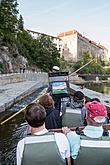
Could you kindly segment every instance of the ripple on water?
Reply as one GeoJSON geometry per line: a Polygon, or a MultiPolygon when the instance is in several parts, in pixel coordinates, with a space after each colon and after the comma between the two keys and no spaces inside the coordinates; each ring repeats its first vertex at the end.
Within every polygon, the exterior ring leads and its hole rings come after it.
{"type": "MultiPolygon", "coordinates": [[[[11,120],[0,127],[0,161],[1,165],[16,165],[16,148],[18,141],[22,139],[22,138],[26,136],[27,130],[27,125],[24,120],[24,113],[21,113],[15,117],[11,120]]],[[[23,107],[30,103],[32,101],[36,98],[37,98],[39,94],[43,89],[44,88],[40,88],[40,89],[36,91],[33,95],[29,96],[15,105],[9,110],[11,111],[15,111],[15,112],[19,110],[23,107]]]]}

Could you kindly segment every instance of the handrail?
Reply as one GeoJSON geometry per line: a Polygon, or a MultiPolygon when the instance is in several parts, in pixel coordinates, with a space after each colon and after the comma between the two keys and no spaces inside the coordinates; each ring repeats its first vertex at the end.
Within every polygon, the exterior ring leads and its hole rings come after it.
{"type": "MultiPolygon", "coordinates": [[[[57,128],[59,129],[49,129],[49,131],[54,132],[62,132],[62,128],[57,128]]],[[[103,124],[103,126],[102,124],[103,128],[108,129],[106,130],[110,130],[110,124],[103,124]]],[[[77,127],[72,127],[68,129],[72,130],[70,131],[75,131],[77,127]]],[[[82,126],[78,127],[80,130],[82,130],[86,127],[85,126],[82,126]]]]}

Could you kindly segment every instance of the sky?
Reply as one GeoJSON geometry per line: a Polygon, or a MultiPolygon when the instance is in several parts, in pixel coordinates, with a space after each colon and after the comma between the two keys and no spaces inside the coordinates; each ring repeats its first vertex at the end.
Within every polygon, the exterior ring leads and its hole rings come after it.
{"type": "Polygon", "coordinates": [[[74,29],[76,30],[89,39],[101,44],[109,49],[110,49],[110,0],[18,0],[19,7],[19,13],[23,16],[24,22],[24,27],[31,30],[51,35],[56,36],[61,32],[68,31],[74,29]]]}

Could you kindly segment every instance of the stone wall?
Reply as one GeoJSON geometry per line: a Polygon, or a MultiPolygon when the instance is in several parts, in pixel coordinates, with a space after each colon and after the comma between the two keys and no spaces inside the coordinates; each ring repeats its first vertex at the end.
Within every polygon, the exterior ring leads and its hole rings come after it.
{"type": "Polygon", "coordinates": [[[39,73],[25,73],[19,74],[21,73],[6,74],[1,74],[0,77],[0,85],[3,85],[15,83],[26,81],[37,81],[35,82],[40,81],[44,82],[44,84],[47,84],[48,82],[48,77],[47,73],[37,72],[39,73]]]}
{"type": "Polygon", "coordinates": [[[84,51],[89,51],[90,53],[95,59],[100,60],[100,59],[105,61],[106,59],[105,60],[106,56],[106,51],[105,53],[104,49],[102,49],[99,45],[92,41],[91,41],[88,39],[84,37],[79,34],[78,33],[77,48],[77,61],[81,59],[83,55],[84,51]]]}
{"type": "Polygon", "coordinates": [[[29,64],[28,63],[27,59],[22,56],[18,53],[18,50],[15,44],[11,45],[5,46],[5,44],[0,42],[0,73],[4,74],[9,73],[14,73],[19,71],[20,67],[27,67],[25,66],[29,64]]]}
{"type": "Polygon", "coordinates": [[[108,52],[107,48],[105,48],[105,47],[101,45],[96,43],[96,42],[90,40],[78,32],[74,30],[70,31],[64,32],[60,34],[59,35],[59,36],[62,40],[62,49],[61,53],[62,51],[61,57],[63,57],[66,61],[71,62],[76,62],[80,60],[82,58],[84,50],[85,51],[89,51],[95,59],[100,60],[100,59],[106,62],[107,62],[107,58],[108,52]]]}

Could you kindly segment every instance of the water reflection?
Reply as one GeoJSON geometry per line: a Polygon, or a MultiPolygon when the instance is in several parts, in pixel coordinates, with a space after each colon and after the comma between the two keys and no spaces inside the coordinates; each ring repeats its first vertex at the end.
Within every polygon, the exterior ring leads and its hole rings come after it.
{"type": "Polygon", "coordinates": [[[87,88],[101,93],[110,95],[110,83],[86,83],[85,86],[87,88]]]}
{"type": "Polygon", "coordinates": [[[16,165],[16,146],[19,140],[23,138],[25,136],[26,136],[27,125],[24,120],[23,115],[23,113],[20,114],[15,118],[7,123],[1,126],[0,131],[0,145],[1,151],[0,156],[2,165],[16,165]]]}

